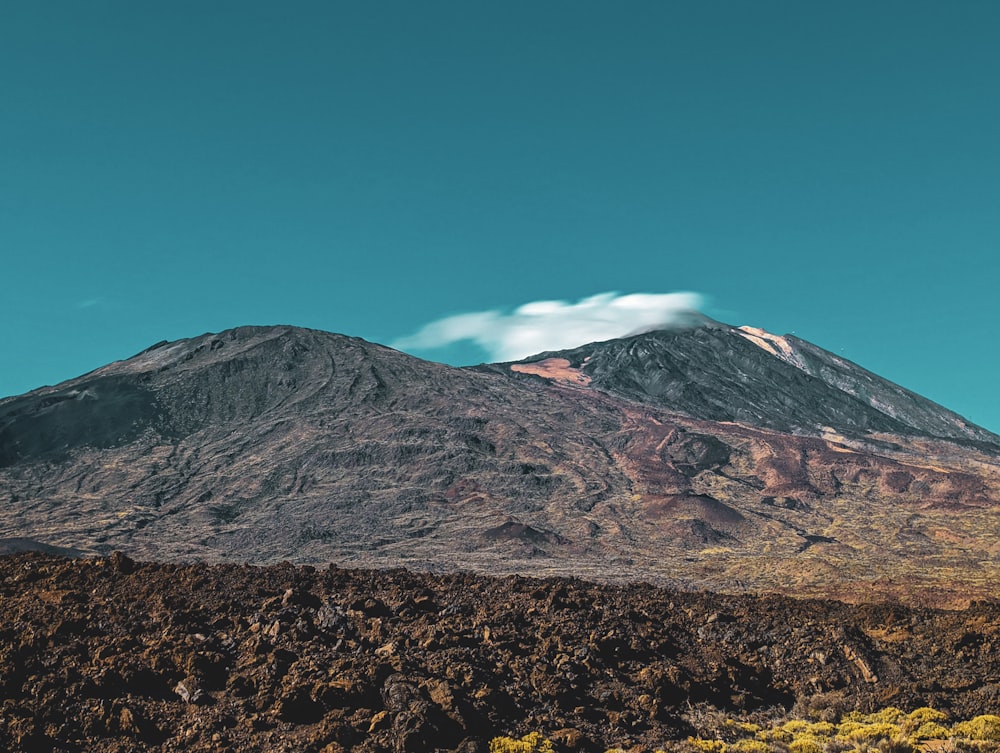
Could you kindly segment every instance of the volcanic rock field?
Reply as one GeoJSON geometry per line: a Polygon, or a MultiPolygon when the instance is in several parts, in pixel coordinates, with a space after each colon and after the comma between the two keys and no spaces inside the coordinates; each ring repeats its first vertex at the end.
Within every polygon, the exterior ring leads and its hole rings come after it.
{"type": "Polygon", "coordinates": [[[671,591],[643,584],[601,586],[574,579],[493,578],[466,574],[441,575],[299,566],[182,565],[137,563],[122,555],[80,561],[26,552],[0,558],[0,598],[5,613],[0,634],[0,749],[14,751],[281,751],[311,753],[342,751],[487,751],[491,738],[541,731],[563,750],[602,751],[615,747],[649,751],[697,732],[698,711],[708,708],[736,717],[782,709],[913,707],[931,705],[961,718],[997,711],[1000,699],[1000,603],[979,603],[959,612],[892,606],[671,591]]]}

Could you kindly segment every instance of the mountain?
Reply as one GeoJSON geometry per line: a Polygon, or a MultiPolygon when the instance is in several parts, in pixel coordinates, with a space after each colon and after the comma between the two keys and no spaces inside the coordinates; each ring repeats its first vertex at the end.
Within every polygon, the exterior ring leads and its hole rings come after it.
{"type": "Polygon", "coordinates": [[[290,327],[247,327],[164,344],[62,384],[0,401],[0,537],[97,553],[120,549],[142,559],[315,563],[585,577],[727,591],[772,591],[860,600],[875,596],[948,604],[994,595],[1000,564],[1000,437],[803,340],[705,321],[686,329],[651,332],[506,364],[461,369],[428,362],[356,338],[290,327]]]}

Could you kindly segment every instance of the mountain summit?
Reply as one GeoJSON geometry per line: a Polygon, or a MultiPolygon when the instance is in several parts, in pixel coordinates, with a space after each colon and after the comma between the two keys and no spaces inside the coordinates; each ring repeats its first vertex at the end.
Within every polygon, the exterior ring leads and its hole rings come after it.
{"type": "Polygon", "coordinates": [[[653,581],[676,586],[735,591],[780,591],[858,599],[881,596],[951,603],[989,594],[1000,573],[1000,439],[945,409],[802,340],[708,321],[695,328],[651,332],[505,364],[453,369],[352,337],[290,327],[245,327],[156,346],[68,382],[0,401],[0,538],[22,550],[30,542],[96,554],[118,549],[148,559],[271,562],[296,561],[653,581]]]}

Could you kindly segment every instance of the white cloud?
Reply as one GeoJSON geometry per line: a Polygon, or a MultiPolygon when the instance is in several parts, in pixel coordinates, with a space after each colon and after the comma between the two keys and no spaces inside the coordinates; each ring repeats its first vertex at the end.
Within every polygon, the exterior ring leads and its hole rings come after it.
{"type": "Polygon", "coordinates": [[[688,320],[702,305],[702,296],[689,292],[661,294],[620,294],[608,291],[585,298],[576,303],[554,300],[529,302],[508,313],[498,310],[468,313],[451,316],[429,323],[416,332],[393,343],[393,347],[403,350],[422,350],[442,347],[461,341],[473,341],[484,349],[493,361],[513,361],[545,351],[571,348],[591,342],[607,340],[657,328],[677,326],[688,320]]]}

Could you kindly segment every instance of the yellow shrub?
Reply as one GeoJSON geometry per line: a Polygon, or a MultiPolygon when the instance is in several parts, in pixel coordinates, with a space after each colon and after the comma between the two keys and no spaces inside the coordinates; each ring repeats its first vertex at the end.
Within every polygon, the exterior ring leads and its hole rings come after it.
{"type": "Polygon", "coordinates": [[[866,741],[875,740],[883,738],[894,738],[900,736],[901,732],[898,725],[887,723],[875,723],[871,724],[860,725],[845,736],[853,740],[862,740],[866,741]]]}
{"type": "Polygon", "coordinates": [[[928,722],[933,722],[940,723],[946,721],[948,717],[945,713],[939,710],[928,707],[922,707],[913,711],[906,716],[907,721],[921,725],[928,722]]]}
{"type": "Polygon", "coordinates": [[[519,741],[509,737],[497,737],[492,739],[489,745],[489,753],[553,753],[553,746],[551,741],[545,738],[539,732],[533,732],[523,736],[519,741]]]}
{"type": "Polygon", "coordinates": [[[823,753],[823,747],[818,740],[808,737],[799,737],[790,743],[788,746],[790,753],[823,753]]]}
{"type": "Polygon", "coordinates": [[[771,750],[767,744],[758,740],[742,739],[728,746],[727,750],[731,753],[771,753],[771,750]]]}
{"type": "Polygon", "coordinates": [[[947,739],[951,737],[951,733],[949,729],[938,723],[933,721],[928,721],[921,724],[911,736],[917,740],[947,739]]]}
{"type": "Polygon", "coordinates": [[[970,720],[957,723],[953,727],[953,732],[956,737],[979,741],[1000,741],[1000,716],[992,715],[981,715],[970,720]]]}
{"type": "Polygon", "coordinates": [[[863,721],[869,725],[880,724],[899,724],[905,716],[901,710],[895,707],[887,707],[874,713],[867,715],[863,721]]]}
{"type": "MultiPolygon", "coordinates": [[[[820,753],[838,751],[849,753],[914,753],[927,747],[925,741],[952,741],[943,743],[931,743],[939,752],[1000,753],[1000,715],[989,714],[958,722],[950,729],[946,725],[949,714],[929,707],[919,708],[907,714],[894,706],[873,713],[853,712],[844,715],[839,724],[792,719],[766,729],[757,724],[726,719],[724,736],[738,738],[736,742],[689,737],[687,741],[692,753],[771,753],[776,750],[785,753],[820,753]]],[[[489,753],[534,753],[535,748],[491,748],[489,753]]],[[[548,752],[552,748],[537,748],[548,752]]]]}
{"type": "Polygon", "coordinates": [[[802,720],[791,720],[782,725],[782,729],[787,732],[794,734],[800,733],[806,730],[809,726],[809,722],[802,720]]]}
{"type": "Polygon", "coordinates": [[[689,737],[687,742],[700,753],[726,753],[727,747],[723,741],[689,737]]]}
{"type": "Polygon", "coordinates": [[[849,718],[855,714],[853,712],[849,715],[837,726],[837,737],[847,738],[851,737],[853,733],[860,729],[863,729],[866,725],[860,721],[849,718]]]}
{"type": "Polygon", "coordinates": [[[821,722],[823,721],[809,724],[805,731],[807,734],[818,737],[832,737],[836,732],[836,726],[829,722],[821,722]]]}

